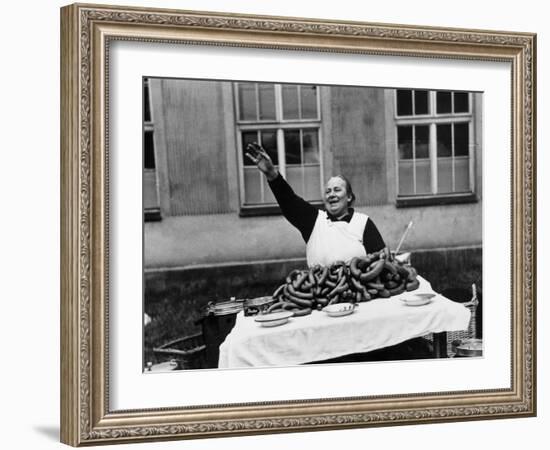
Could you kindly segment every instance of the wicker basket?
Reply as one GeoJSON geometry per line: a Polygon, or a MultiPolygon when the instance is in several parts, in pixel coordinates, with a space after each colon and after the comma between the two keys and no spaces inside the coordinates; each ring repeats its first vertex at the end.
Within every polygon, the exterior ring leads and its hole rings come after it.
{"type": "MultiPolygon", "coordinates": [[[[470,301],[460,304],[469,309],[471,314],[467,330],[451,331],[447,331],[447,356],[454,356],[456,353],[456,347],[462,340],[476,338],[477,308],[479,301],[477,295],[477,290],[475,284],[472,287],[472,297],[470,301]]],[[[433,343],[433,332],[423,337],[433,343]]]]}
{"type": "Polygon", "coordinates": [[[472,339],[476,337],[476,314],[478,303],[479,303],[476,297],[475,297],[469,302],[462,305],[470,310],[471,316],[469,324],[467,330],[451,331],[447,331],[447,355],[451,356],[456,354],[456,345],[462,341],[468,339],[472,339]]]}
{"type": "Polygon", "coordinates": [[[182,337],[168,342],[159,347],[153,349],[154,354],[165,356],[168,356],[171,361],[177,361],[177,370],[186,369],[197,369],[204,368],[205,348],[206,348],[202,333],[198,334],[182,337]]]}

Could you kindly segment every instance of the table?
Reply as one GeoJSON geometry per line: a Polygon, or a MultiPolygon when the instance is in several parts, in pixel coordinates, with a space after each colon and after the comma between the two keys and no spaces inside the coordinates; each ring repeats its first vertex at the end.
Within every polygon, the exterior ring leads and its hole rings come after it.
{"type": "MultiPolygon", "coordinates": [[[[321,311],[314,311],[308,316],[290,318],[289,323],[276,327],[262,327],[251,317],[245,317],[242,311],[237,316],[235,325],[220,347],[219,368],[260,367],[286,366],[326,360],[348,354],[366,352],[398,344],[407,340],[428,334],[467,329],[471,314],[469,309],[438,294],[431,303],[421,306],[407,306],[399,299],[411,293],[404,293],[387,299],[378,299],[358,304],[353,314],[340,317],[331,317],[321,311]]],[[[420,286],[414,293],[423,293],[434,292],[427,280],[419,276],[420,286]]]]}

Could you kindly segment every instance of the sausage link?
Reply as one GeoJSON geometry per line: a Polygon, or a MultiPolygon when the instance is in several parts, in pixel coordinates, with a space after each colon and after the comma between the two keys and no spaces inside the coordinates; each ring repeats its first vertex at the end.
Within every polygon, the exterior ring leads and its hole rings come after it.
{"type": "Polygon", "coordinates": [[[292,270],[287,276],[285,280],[287,284],[291,284],[293,282],[297,275],[301,273],[302,272],[298,269],[294,269],[296,270],[292,270]]]}
{"type": "Polygon", "coordinates": [[[360,279],[362,283],[365,283],[377,277],[381,272],[384,267],[384,265],[385,261],[381,260],[380,260],[370,265],[369,268],[371,269],[367,272],[360,275],[360,279]]]}
{"type": "Polygon", "coordinates": [[[327,268],[326,266],[322,268],[321,274],[318,281],[318,285],[323,285],[327,279],[329,271],[328,266],[327,268]]]}
{"type": "Polygon", "coordinates": [[[283,291],[286,284],[282,284],[275,290],[272,296],[274,298],[278,297],[283,291]]]}
{"type": "Polygon", "coordinates": [[[296,291],[292,285],[287,285],[287,294],[289,294],[295,297],[303,299],[309,299],[307,300],[313,299],[313,294],[311,293],[305,293],[297,291],[296,291]]]}
{"type": "Polygon", "coordinates": [[[292,282],[292,286],[296,289],[300,289],[303,283],[307,278],[308,276],[308,272],[303,272],[292,282]]]}

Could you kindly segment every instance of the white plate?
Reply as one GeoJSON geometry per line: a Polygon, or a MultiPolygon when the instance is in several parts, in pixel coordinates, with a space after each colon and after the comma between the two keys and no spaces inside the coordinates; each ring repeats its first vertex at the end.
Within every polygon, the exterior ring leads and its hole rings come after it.
{"type": "Polygon", "coordinates": [[[330,316],[333,317],[337,317],[347,315],[353,313],[354,309],[355,309],[355,305],[351,303],[340,303],[338,304],[334,304],[326,306],[322,310],[330,316]]]}
{"type": "Polygon", "coordinates": [[[265,314],[257,315],[254,320],[262,326],[267,327],[272,327],[282,325],[288,322],[289,318],[293,316],[293,312],[289,311],[282,311],[278,312],[271,313],[265,314]]]}
{"type": "Polygon", "coordinates": [[[432,293],[420,293],[416,294],[412,294],[408,296],[404,297],[400,299],[405,305],[410,306],[420,306],[428,304],[432,302],[436,294],[432,293]]]}

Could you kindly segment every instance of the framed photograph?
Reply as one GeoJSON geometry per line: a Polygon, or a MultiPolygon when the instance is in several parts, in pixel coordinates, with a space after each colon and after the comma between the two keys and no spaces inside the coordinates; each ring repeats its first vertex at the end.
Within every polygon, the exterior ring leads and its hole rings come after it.
{"type": "Polygon", "coordinates": [[[536,233],[535,136],[536,36],[530,33],[457,29],[75,4],[61,9],[62,315],[61,441],[74,446],[130,442],[530,416],[536,415],[535,289],[536,233]]]}

